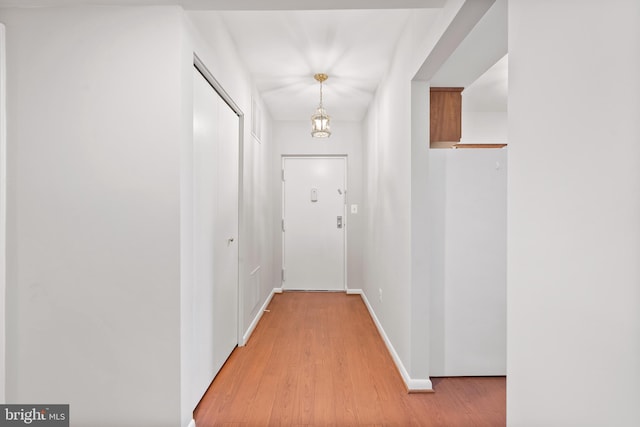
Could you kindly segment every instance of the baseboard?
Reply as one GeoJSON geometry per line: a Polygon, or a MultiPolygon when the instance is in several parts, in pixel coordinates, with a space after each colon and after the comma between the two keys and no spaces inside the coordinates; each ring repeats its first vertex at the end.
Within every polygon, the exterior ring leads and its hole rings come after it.
{"type": "Polygon", "coordinates": [[[262,316],[272,299],[275,293],[282,293],[276,291],[276,288],[274,288],[269,295],[259,310],[243,336],[241,346],[245,346],[256,327],[262,316]]]}
{"type": "Polygon", "coordinates": [[[274,295],[276,293],[281,294],[279,293],[283,293],[283,288],[274,288],[273,291],[274,295]]]}
{"type": "Polygon", "coordinates": [[[363,295],[363,293],[362,289],[346,289],[346,294],[351,295],[363,295]]]}
{"type": "MultiPolygon", "coordinates": [[[[364,292],[354,289],[352,293],[355,294],[360,294],[390,354],[402,378],[409,393],[424,392],[430,392],[434,390],[430,379],[414,379],[410,377],[408,372],[404,366],[377,317],[364,292]]],[[[351,293],[348,290],[347,293],[351,293]]]]}

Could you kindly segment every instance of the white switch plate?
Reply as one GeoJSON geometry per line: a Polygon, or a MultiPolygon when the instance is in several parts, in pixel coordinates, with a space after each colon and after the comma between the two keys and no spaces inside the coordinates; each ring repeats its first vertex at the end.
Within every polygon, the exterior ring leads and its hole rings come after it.
{"type": "Polygon", "coordinates": [[[351,213],[353,214],[357,214],[358,212],[358,205],[356,204],[352,204],[351,207],[351,213]]]}

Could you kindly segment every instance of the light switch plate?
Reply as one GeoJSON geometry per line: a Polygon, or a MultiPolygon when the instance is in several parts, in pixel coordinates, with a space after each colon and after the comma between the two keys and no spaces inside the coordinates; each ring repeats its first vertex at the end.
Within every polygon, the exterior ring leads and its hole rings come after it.
{"type": "Polygon", "coordinates": [[[352,204],[351,207],[351,213],[353,214],[357,214],[358,212],[358,205],[356,204],[352,204]]]}

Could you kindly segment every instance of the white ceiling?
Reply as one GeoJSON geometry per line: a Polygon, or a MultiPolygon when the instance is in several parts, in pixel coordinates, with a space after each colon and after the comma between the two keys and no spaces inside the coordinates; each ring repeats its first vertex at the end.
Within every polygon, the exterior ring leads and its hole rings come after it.
{"type": "MultiPolygon", "coordinates": [[[[395,47],[410,16],[419,19],[423,26],[432,26],[440,15],[444,1],[414,0],[335,0],[333,6],[324,1],[322,9],[334,7],[353,8],[349,10],[311,10],[225,11],[219,12],[235,43],[238,54],[247,67],[272,117],[277,120],[308,120],[319,102],[319,84],[312,78],[315,73],[326,73],[330,76],[323,86],[324,107],[334,120],[359,121],[363,119],[379,84],[389,69],[395,47]],[[381,5],[386,9],[366,9],[381,5]]],[[[507,0],[481,0],[485,5],[483,10],[480,0],[473,0],[482,11],[489,9],[430,80],[433,86],[469,86],[507,53],[507,0]]],[[[481,111],[506,111],[506,59],[500,67],[496,67],[490,75],[468,90],[468,107],[481,111]]],[[[305,9],[314,2],[301,2],[297,0],[271,1],[261,3],[273,9],[285,8],[295,3],[297,9],[305,9]]],[[[197,23],[205,32],[211,12],[196,11],[190,14],[198,16],[197,23]]]]}
{"type": "Polygon", "coordinates": [[[431,86],[448,87],[464,87],[462,105],[463,111],[494,112],[507,112],[508,64],[507,53],[508,49],[507,6],[507,0],[496,0],[494,3],[435,74],[431,80],[431,86]]]}
{"type": "Polygon", "coordinates": [[[159,5],[176,5],[181,6],[188,10],[322,10],[345,9],[387,9],[410,8],[438,8],[443,6],[446,0],[324,0],[320,3],[316,0],[0,0],[0,7],[36,7],[59,6],[88,5],[113,5],[136,6],[159,5]]]}
{"type": "Polygon", "coordinates": [[[508,49],[507,42],[507,35],[508,31],[507,24],[507,0],[496,0],[464,39],[431,79],[431,86],[448,87],[467,87],[505,55],[508,49]]]}
{"type": "MultiPolygon", "coordinates": [[[[312,0],[0,0],[0,6],[28,7],[66,5],[179,5],[187,9],[195,24],[206,35],[206,28],[214,23],[214,14],[220,14],[234,41],[238,55],[247,67],[272,117],[277,120],[308,120],[317,106],[319,99],[319,85],[313,78],[314,73],[323,72],[329,75],[323,90],[325,108],[334,120],[361,121],[380,82],[388,70],[399,38],[410,16],[420,19],[423,25],[432,25],[440,15],[445,0],[325,0],[321,3],[312,0]]],[[[467,86],[506,53],[506,0],[498,0],[431,80],[442,86],[467,86]]]]}
{"type": "Polygon", "coordinates": [[[364,116],[379,83],[389,68],[397,42],[410,14],[419,16],[427,26],[438,16],[439,9],[394,10],[347,10],[190,12],[195,24],[204,30],[211,23],[212,13],[220,13],[236,45],[237,52],[253,77],[256,86],[273,118],[277,120],[308,120],[319,102],[319,85],[313,78],[314,73],[326,73],[330,77],[323,85],[323,99],[325,108],[334,120],[360,121],[364,116]]]}

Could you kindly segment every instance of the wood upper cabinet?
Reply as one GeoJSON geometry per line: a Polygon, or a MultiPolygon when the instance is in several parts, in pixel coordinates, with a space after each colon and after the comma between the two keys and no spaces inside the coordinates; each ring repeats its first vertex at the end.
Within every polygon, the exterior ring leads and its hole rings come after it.
{"type": "Polygon", "coordinates": [[[461,136],[461,118],[462,98],[461,93],[464,88],[458,87],[430,87],[430,148],[449,147],[456,143],[460,142],[461,136]]]}

